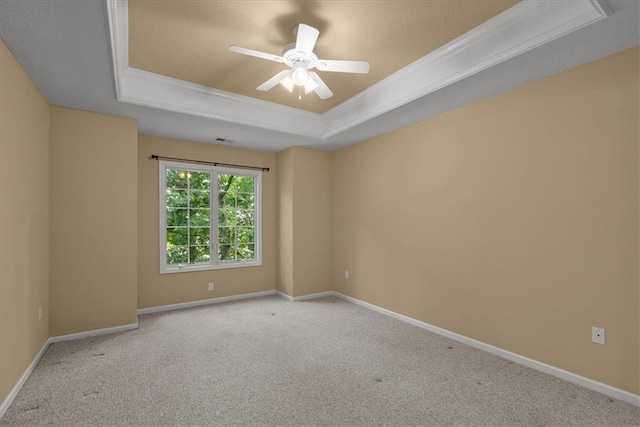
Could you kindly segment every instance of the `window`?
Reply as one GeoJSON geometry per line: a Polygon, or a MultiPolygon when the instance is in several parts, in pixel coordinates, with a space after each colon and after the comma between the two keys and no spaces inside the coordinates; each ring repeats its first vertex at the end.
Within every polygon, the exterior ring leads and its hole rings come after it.
{"type": "Polygon", "coordinates": [[[261,171],[255,171],[162,161],[160,167],[160,273],[166,273],[261,265],[260,226],[261,171]]]}

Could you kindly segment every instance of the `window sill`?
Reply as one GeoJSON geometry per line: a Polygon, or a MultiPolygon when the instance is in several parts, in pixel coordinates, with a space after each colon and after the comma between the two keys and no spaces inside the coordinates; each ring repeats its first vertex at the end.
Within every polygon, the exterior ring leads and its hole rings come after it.
{"type": "Polygon", "coordinates": [[[182,268],[168,268],[160,270],[160,274],[167,274],[182,273],[213,270],[228,269],[242,268],[251,267],[257,267],[262,266],[262,263],[258,261],[253,261],[251,262],[235,263],[211,265],[187,266],[182,268]]]}

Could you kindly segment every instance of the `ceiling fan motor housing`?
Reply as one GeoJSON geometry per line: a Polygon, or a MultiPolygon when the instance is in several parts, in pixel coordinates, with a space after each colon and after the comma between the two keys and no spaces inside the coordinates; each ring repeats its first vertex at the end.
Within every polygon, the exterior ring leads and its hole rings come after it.
{"type": "Polygon", "coordinates": [[[318,57],[315,50],[309,53],[309,52],[298,51],[295,49],[296,45],[295,43],[291,43],[284,47],[282,56],[285,64],[292,68],[302,65],[307,69],[310,69],[317,66],[319,64],[318,57]]]}

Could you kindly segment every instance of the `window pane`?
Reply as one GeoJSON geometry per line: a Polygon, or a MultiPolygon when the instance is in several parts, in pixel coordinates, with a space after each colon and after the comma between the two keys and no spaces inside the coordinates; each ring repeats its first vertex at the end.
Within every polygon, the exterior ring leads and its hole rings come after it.
{"type": "Polygon", "coordinates": [[[186,246],[174,246],[170,244],[167,244],[167,264],[188,264],[188,251],[186,246]]]}
{"type": "Polygon", "coordinates": [[[189,209],[189,224],[192,226],[209,226],[210,220],[210,209],[189,209]]]}
{"type": "Polygon", "coordinates": [[[188,245],[187,228],[167,228],[167,244],[175,246],[179,246],[188,245]]]}
{"type": "Polygon", "coordinates": [[[227,192],[220,192],[218,197],[219,203],[220,208],[227,209],[234,209],[236,206],[236,193],[231,191],[227,192]]]}
{"type": "Polygon", "coordinates": [[[189,228],[189,240],[188,244],[201,246],[202,245],[210,246],[210,228],[189,228]]]}
{"type": "Polygon", "coordinates": [[[254,258],[254,245],[252,244],[244,244],[242,245],[238,245],[237,248],[237,259],[240,260],[249,260],[254,258]]]}
{"type": "Polygon", "coordinates": [[[189,249],[189,255],[190,263],[195,263],[210,262],[210,246],[190,246],[189,249]]]}
{"type": "Polygon", "coordinates": [[[236,239],[235,228],[231,227],[218,227],[218,241],[220,245],[234,244],[236,239]]]}
{"type": "Polygon", "coordinates": [[[235,250],[233,246],[229,245],[219,245],[218,250],[218,258],[220,261],[224,261],[235,260],[235,250]]]}
{"type": "Polygon", "coordinates": [[[254,210],[237,210],[234,214],[236,219],[235,223],[239,226],[254,226],[254,210]]]}
{"type": "Polygon", "coordinates": [[[236,175],[224,174],[220,173],[222,174],[218,174],[218,190],[221,192],[233,191],[235,187],[235,181],[236,175]]]}
{"type": "Polygon", "coordinates": [[[189,206],[192,208],[210,208],[210,193],[206,191],[189,191],[189,206]]]}
{"type": "Polygon", "coordinates": [[[238,227],[236,230],[237,239],[237,243],[240,244],[254,243],[254,228],[252,227],[238,227]]]}
{"type": "Polygon", "coordinates": [[[183,226],[187,226],[187,220],[188,214],[187,216],[188,209],[183,209],[167,208],[167,227],[183,226]]]}
{"type": "Polygon", "coordinates": [[[187,188],[187,171],[181,170],[176,170],[166,169],[166,188],[187,188]]]}
{"type": "Polygon", "coordinates": [[[253,209],[254,207],[254,194],[252,193],[237,193],[237,198],[236,207],[239,209],[253,209]]]}
{"type": "Polygon", "coordinates": [[[210,190],[210,173],[206,172],[194,172],[190,172],[189,187],[190,189],[199,190],[210,190]]]}
{"type": "Polygon", "coordinates": [[[242,192],[253,193],[254,191],[254,177],[246,176],[237,176],[236,179],[236,187],[238,192],[242,192]]]}
{"type": "Polygon", "coordinates": [[[234,210],[226,209],[220,209],[218,212],[218,221],[219,225],[235,225],[235,212],[234,210]]]}
{"type": "Polygon", "coordinates": [[[187,191],[185,190],[171,189],[167,188],[166,192],[167,206],[170,207],[188,207],[187,191]]]}

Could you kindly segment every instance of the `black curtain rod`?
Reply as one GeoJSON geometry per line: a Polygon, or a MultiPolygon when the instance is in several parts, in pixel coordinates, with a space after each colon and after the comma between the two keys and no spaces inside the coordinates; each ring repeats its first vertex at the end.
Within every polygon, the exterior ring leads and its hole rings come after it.
{"type": "Polygon", "coordinates": [[[259,167],[243,165],[225,163],[204,161],[179,158],[161,156],[153,154],[150,157],[150,159],[159,160],[169,160],[187,162],[191,163],[204,164],[218,166],[224,166],[240,168],[254,170],[268,171],[271,169],[267,167],[259,167]]]}

